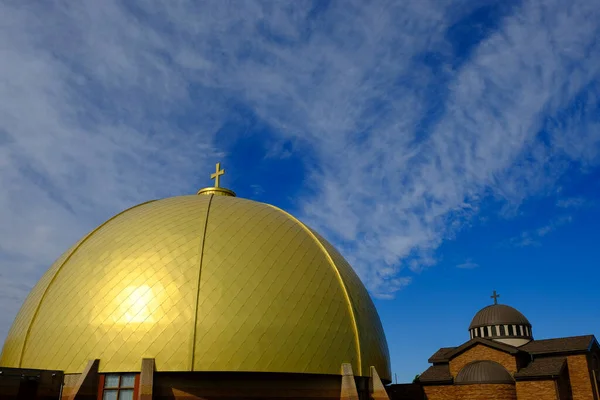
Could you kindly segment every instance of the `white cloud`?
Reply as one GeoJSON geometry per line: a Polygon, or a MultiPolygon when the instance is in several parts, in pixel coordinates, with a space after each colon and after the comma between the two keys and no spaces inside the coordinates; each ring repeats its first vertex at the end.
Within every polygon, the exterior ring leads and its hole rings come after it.
{"type": "Polygon", "coordinates": [[[535,246],[541,246],[541,239],[554,231],[564,225],[572,222],[572,216],[562,216],[554,219],[545,225],[532,230],[528,230],[521,233],[520,235],[510,238],[507,243],[509,245],[518,247],[535,246]]]}
{"type": "Polygon", "coordinates": [[[311,18],[310,2],[296,1],[284,5],[260,1],[197,3],[143,2],[132,12],[115,1],[80,1],[61,5],[0,3],[0,204],[0,273],[11,278],[1,281],[0,302],[8,305],[0,320],[0,335],[29,288],[54,258],[72,242],[116,211],[150,198],[193,192],[200,183],[196,172],[207,170],[214,154],[225,151],[214,146],[214,134],[229,116],[231,98],[244,104],[272,127],[281,140],[291,138],[311,154],[308,167],[311,197],[301,199],[301,217],[339,246],[377,296],[388,297],[411,280],[401,275],[403,266],[415,270],[435,263],[435,249],[475,214],[482,199],[493,196],[513,205],[553,184],[562,171],[561,159],[594,165],[598,158],[600,132],[589,111],[597,102],[596,94],[580,95],[581,110],[565,119],[556,117],[583,90],[597,80],[600,66],[597,44],[599,9],[592,1],[524,1],[460,63],[455,63],[454,46],[445,34],[447,29],[483,3],[426,1],[412,2],[334,2],[326,11],[311,18]],[[440,60],[435,66],[423,61],[428,54],[440,60]],[[538,133],[543,126],[548,130],[544,139],[538,133]]]}
{"type": "Polygon", "coordinates": [[[469,259],[470,260],[467,260],[463,263],[456,265],[457,268],[464,269],[472,269],[480,267],[478,266],[480,265],[474,262],[469,259]]]}
{"type": "Polygon", "coordinates": [[[579,208],[584,206],[589,203],[584,198],[580,197],[572,197],[568,198],[560,199],[556,202],[556,206],[560,208],[579,208]]]}

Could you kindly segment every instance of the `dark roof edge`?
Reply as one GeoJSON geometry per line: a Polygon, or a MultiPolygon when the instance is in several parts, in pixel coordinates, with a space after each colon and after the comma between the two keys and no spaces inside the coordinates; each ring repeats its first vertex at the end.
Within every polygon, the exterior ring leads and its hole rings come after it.
{"type": "Polygon", "coordinates": [[[491,326],[504,325],[518,325],[527,326],[531,328],[533,328],[532,327],[531,323],[513,322],[505,322],[507,323],[495,324],[484,324],[470,325],[468,330],[475,329],[475,328],[491,326]]]}
{"type": "Polygon", "coordinates": [[[547,351],[528,351],[524,350],[524,352],[534,356],[542,356],[546,355],[554,357],[573,355],[587,354],[590,351],[586,349],[580,349],[576,350],[569,350],[547,351]]]}
{"type": "Polygon", "coordinates": [[[460,382],[456,382],[455,385],[470,385],[477,384],[475,385],[496,384],[505,384],[509,385],[513,384],[514,386],[514,381],[510,382],[508,382],[505,380],[487,380],[485,381],[472,381],[460,382]]]}
{"type": "Polygon", "coordinates": [[[523,376],[519,376],[515,375],[514,377],[515,381],[528,381],[549,380],[556,380],[560,377],[560,373],[559,375],[545,374],[547,375],[541,375],[523,376]]]}
{"type": "MultiPolygon", "coordinates": [[[[443,361],[448,361],[452,358],[458,355],[467,350],[473,346],[480,344],[490,347],[494,349],[506,352],[510,354],[517,354],[522,351],[513,346],[489,340],[478,338],[473,338],[462,345],[447,353],[443,361]]],[[[442,360],[437,361],[441,362],[442,360]]]]}
{"type": "Polygon", "coordinates": [[[421,385],[426,386],[442,385],[446,385],[453,384],[453,378],[447,378],[449,379],[437,380],[423,380],[419,379],[418,381],[421,385]]]}
{"type": "Polygon", "coordinates": [[[592,336],[592,340],[591,340],[587,350],[590,351],[591,351],[594,346],[594,344],[598,347],[600,348],[600,344],[597,340],[595,336],[596,335],[590,335],[592,336]]]}
{"type": "Polygon", "coordinates": [[[436,357],[434,358],[433,356],[428,359],[428,363],[433,364],[446,364],[448,363],[448,359],[444,356],[445,357],[436,357]]]}
{"type": "Polygon", "coordinates": [[[434,364],[439,363],[447,363],[447,360],[442,356],[438,355],[439,353],[444,354],[446,354],[455,349],[457,347],[441,347],[443,348],[440,348],[428,359],[428,363],[434,364]]]}
{"type": "Polygon", "coordinates": [[[512,375],[515,380],[545,380],[550,379],[554,380],[558,379],[560,375],[564,372],[565,368],[567,368],[568,363],[566,359],[563,359],[562,364],[557,374],[550,374],[528,375],[519,375],[519,372],[512,375]]]}

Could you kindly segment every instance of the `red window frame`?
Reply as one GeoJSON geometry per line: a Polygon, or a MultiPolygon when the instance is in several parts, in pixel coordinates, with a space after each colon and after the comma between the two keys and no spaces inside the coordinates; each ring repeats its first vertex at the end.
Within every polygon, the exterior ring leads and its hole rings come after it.
{"type": "MultiPolygon", "coordinates": [[[[108,373],[108,375],[119,375],[119,388],[116,389],[118,393],[120,390],[120,381],[122,375],[131,374],[135,374],[134,380],[133,395],[133,399],[137,399],[139,391],[139,387],[140,373],[108,373]]],[[[103,399],[105,380],[105,374],[99,374],[98,391],[98,400],[102,400],[103,399]]],[[[114,390],[115,388],[108,388],[106,389],[114,390]]],[[[122,389],[132,389],[128,387],[122,389]]],[[[117,397],[118,399],[118,394],[117,397]]]]}

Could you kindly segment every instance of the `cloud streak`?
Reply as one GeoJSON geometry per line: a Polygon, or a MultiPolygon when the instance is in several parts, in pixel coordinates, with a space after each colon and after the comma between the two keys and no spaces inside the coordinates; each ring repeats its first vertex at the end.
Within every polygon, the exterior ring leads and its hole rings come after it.
{"type": "Polygon", "coordinates": [[[540,240],[565,224],[571,223],[573,217],[569,216],[561,216],[551,221],[547,224],[532,230],[525,231],[518,235],[508,240],[509,245],[517,247],[536,246],[540,246],[541,244],[540,240]]]}
{"type": "Polygon", "coordinates": [[[462,269],[472,269],[480,267],[478,266],[480,265],[476,263],[471,261],[472,260],[468,260],[463,263],[456,265],[457,268],[462,269]]]}
{"type": "Polygon", "coordinates": [[[148,2],[125,5],[110,0],[63,5],[0,3],[0,159],[0,272],[5,278],[0,289],[1,326],[10,322],[26,292],[58,254],[86,232],[122,208],[153,198],[194,191],[197,171],[208,167],[214,156],[228,151],[215,145],[215,134],[231,117],[236,102],[248,108],[271,129],[278,140],[292,140],[307,157],[305,167],[308,172],[304,196],[298,202],[299,216],[337,245],[356,268],[374,294],[385,299],[411,281],[404,269],[417,270],[436,264],[436,248],[479,212],[480,203],[490,198],[515,205],[553,185],[567,164],[596,165],[600,140],[597,117],[597,85],[600,63],[597,35],[600,12],[593,1],[525,1],[506,10],[492,30],[470,45],[468,54],[458,54],[464,43],[448,33],[468,23],[468,16],[497,2],[430,1],[326,2],[295,1],[285,5],[267,1],[224,2],[148,2]]]}

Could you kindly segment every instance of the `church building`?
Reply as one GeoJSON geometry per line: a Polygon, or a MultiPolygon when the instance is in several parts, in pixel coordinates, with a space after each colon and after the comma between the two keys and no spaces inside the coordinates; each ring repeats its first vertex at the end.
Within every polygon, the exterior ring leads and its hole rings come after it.
{"type": "Polygon", "coordinates": [[[375,305],[352,267],[328,241],[295,217],[275,206],[237,197],[234,192],[219,185],[223,171],[217,163],[214,187],[203,188],[195,194],[148,201],[119,213],[88,233],[58,258],[29,293],[13,323],[0,354],[0,400],[217,400],[221,399],[432,400],[599,400],[600,349],[594,335],[534,341],[531,323],[513,307],[495,303],[477,312],[469,328],[470,339],[457,347],[439,349],[428,361],[432,364],[413,385],[391,385],[390,358],[386,338],[375,305]]]}
{"type": "Polygon", "coordinates": [[[497,303],[498,296],[494,290],[494,304],[481,309],[473,318],[469,328],[470,339],[457,347],[441,348],[427,360],[433,365],[419,376],[418,381],[427,400],[475,400],[484,399],[507,400],[599,400],[600,372],[600,347],[594,335],[538,340],[534,340],[531,325],[527,318],[515,308],[497,303]]]}

